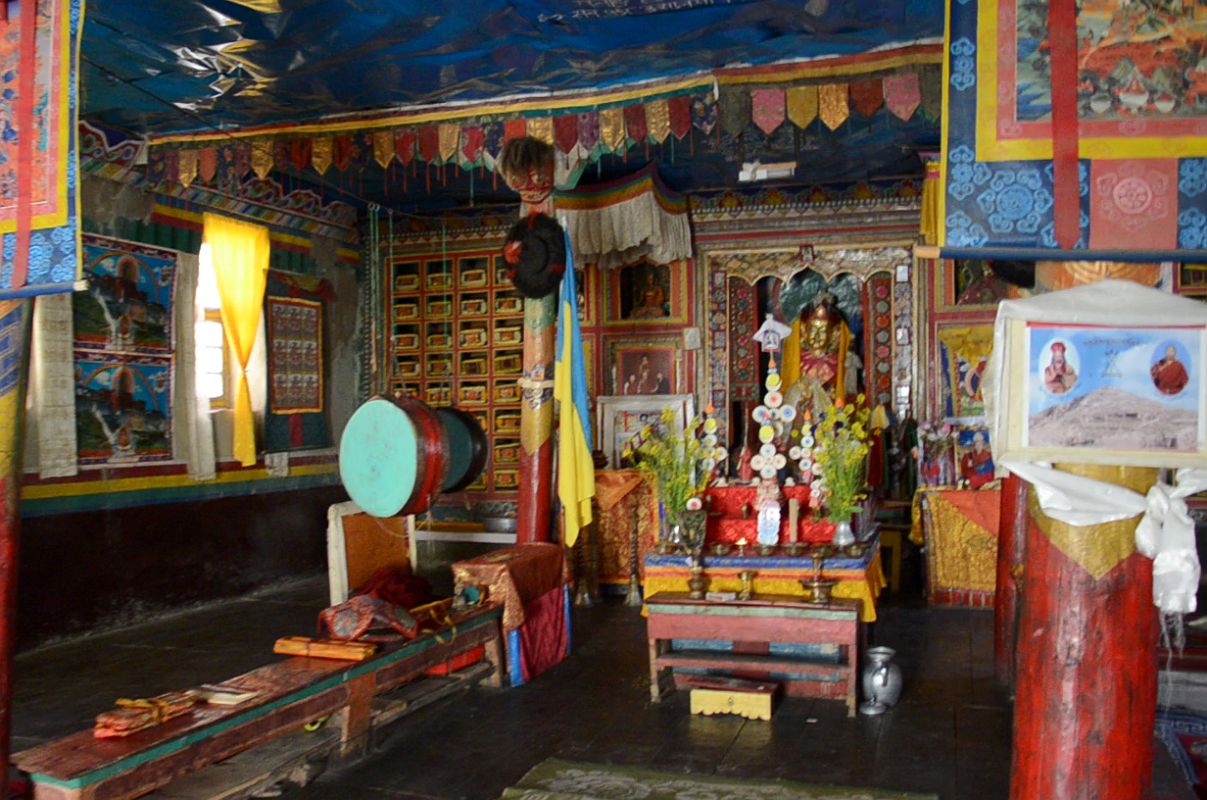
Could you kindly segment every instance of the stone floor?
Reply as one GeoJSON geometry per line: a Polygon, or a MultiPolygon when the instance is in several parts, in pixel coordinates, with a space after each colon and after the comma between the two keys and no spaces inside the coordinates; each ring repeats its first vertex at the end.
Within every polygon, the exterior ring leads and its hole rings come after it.
{"type": "MultiPolygon", "coordinates": [[[[489,800],[546,757],[647,766],[663,769],[938,793],[942,800],[1002,800],[1008,796],[1011,718],[1008,696],[992,679],[992,613],[978,611],[938,610],[884,602],[871,639],[896,648],[907,686],[900,706],[882,717],[848,719],[841,702],[785,699],[770,723],[723,717],[692,717],[683,692],[658,705],[650,704],[644,623],[635,610],[610,603],[574,612],[574,656],[528,685],[512,690],[479,689],[422,710],[378,734],[368,759],[328,771],[308,787],[287,789],[286,799],[413,800],[425,798],[489,800]]],[[[96,712],[121,696],[143,696],[235,675],[271,660],[271,644],[279,635],[310,632],[326,597],[326,582],[319,577],[269,592],[18,655],[13,716],[15,750],[88,726],[96,712]]]]}

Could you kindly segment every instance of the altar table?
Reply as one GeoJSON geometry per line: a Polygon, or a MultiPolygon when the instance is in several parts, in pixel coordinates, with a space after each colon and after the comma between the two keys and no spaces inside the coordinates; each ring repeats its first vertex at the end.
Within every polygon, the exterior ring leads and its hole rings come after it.
{"type": "Polygon", "coordinates": [[[910,538],[915,544],[925,544],[928,600],[931,604],[993,609],[995,596],[1000,505],[1000,489],[967,490],[950,488],[919,489],[914,499],[913,522],[910,538]]]}
{"type": "MultiPolygon", "coordinates": [[[[704,574],[709,580],[708,591],[738,591],[742,587],[737,573],[748,570],[755,572],[751,588],[756,595],[778,595],[803,598],[808,595],[799,580],[813,577],[815,564],[809,556],[792,557],[784,555],[760,556],[752,546],[745,556],[738,556],[735,551],[725,556],[704,555],[703,560],[704,574]]],[[[860,621],[873,623],[877,618],[875,601],[886,584],[881,564],[878,535],[867,540],[868,550],[861,558],[833,557],[825,559],[822,566],[822,578],[838,581],[831,592],[834,598],[860,601],[860,621]]],[[[645,557],[646,577],[643,591],[647,598],[658,593],[687,593],[690,574],[690,557],[686,555],[666,555],[650,554],[645,557]]]]}
{"type": "Polygon", "coordinates": [[[782,683],[788,695],[845,700],[850,717],[856,714],[856,687],[864,629],[859,620],[859,602],[839,599],[826,604],[806,603],[798,597],[756,594],[749,600],[715,602],[691,599],[683,593],[659,593],[648,598],[648,629],[652,702],[659,702],[663,693],[662,678],[670,671],[677,682],[689,685],[692,676],[724,673],[738,677],[782,683]]]}
{"type": "Polygon", "coordinates": [[[508,677],[513,686],[521,685],[563,660],[570,650],[570,580],[562,547],[552,543],[526,543],[503,548],[474,558],[452,563],[452,571],[457,589],[468,586],[484,587],[489,601],[503,604],[502,627],[507,647],[508,677]]]}

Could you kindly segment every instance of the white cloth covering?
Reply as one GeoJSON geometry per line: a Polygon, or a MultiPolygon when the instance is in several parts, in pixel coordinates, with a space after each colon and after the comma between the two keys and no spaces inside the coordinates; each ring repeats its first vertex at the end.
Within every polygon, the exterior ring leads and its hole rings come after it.
{"type": "MultiPolygon", "coordinates": [[[[1090,526],[1143,515],[1136,532],[1136,550],[1154,560],[1154,604],[1164,613],[1188,613],[1195,610],[1200,567],[1195,545],[1194,527],[1183,498],[1207,489],[1207,464],[1179,470],[1174,488],[1160,483],[1150,489],[1146,497],[1116,485],[1056,470],[1048,463],[1026,461],[1015,456],[999,460],[998,465],[1033,484],[1043,513],[1073,526],[1090,526]]],[[[998,402],[1008,366],[1014,358],[1006,332],[1010,320],[1119,327],[1207,325],[1207,305],[1126,281],[1106,280],[1092,284],[1021,300],[1003,301],[999,306],[995,326],[994,349],[986,369],[984,393],[993,443],[1006,441],[1006,409],[998,402]]]]}
{"type": "Polygon", "coordinates": [[[27,429],[34,449],[34,461],[42,478],[69,477],[78,474],[78,465],[73,348],[73,314],[72,293],[39,296],[35,301],[32,330],[30,376],[28,395],[27,429]]]}
{"type": "Polygon", "coordinates": [[[175,378],[173,384],[173,439],[176,457],[186,462],[189,477],[198,481],[213,480],[216,475],[216,465],[213,428],[209,399],[203,396],[197,381],[195,353],[196,329],[204,320],[204,310],[197,302],[198,258],[195,254],[180,253],[177,260],[173,322],[176,340],[175,361],[175,378]]]}

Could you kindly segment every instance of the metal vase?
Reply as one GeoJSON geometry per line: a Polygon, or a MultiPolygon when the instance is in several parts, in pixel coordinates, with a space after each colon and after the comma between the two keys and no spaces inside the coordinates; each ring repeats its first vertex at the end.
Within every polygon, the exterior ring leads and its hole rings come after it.
{"type": "Polygon", "coordinates": [[[862,673],[862,685],[864,700],[859,709],[862,714],[875,715],[883,713],[897,704],[902,693],[902,677],[900,669],[892,660],[896,652],[891,647],[871,647],[865,654],[865,663],[862,673]]]}

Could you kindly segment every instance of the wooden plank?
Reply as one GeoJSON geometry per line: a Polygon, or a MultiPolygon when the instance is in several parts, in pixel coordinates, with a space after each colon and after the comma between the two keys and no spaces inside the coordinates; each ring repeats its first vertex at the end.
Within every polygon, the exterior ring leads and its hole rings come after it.
{"type": "Polygon", "coordinates": [[[778,610],[789,609],[842,611],[853,611],[858,613],[860,601],[846,598],[835,598],[825,604],[814,603],[800,596],[764,594],[754,595],[748,600],[733,599],[719,603],[715,601],[692,599],[688,593],[662,592],[645,599],[646,605],[685,606],[698,609],[771,607],[778,610]]]}
{"type": "Polygon", "coordinates": [[[811,662],[802,660],[706,651],[676,651],[657,656],[656,663],[659,668],[698,668],[721,669],[745,672],[772,673],[818,676],[838,676],[845,692],[846,679],[852,668],[844,663],[811,662]]]}
{"type": "Polygon", "coordinates": [[[710,639],[728,641],[750,641],[853,644],[856,640],[858,623],[856,619],[838,620],[793,619],[772,617],[757,617],[753,618],[680,615],[661,615],[651,611],[647,621],[648,637],[662,639],[710,639]]]}
{"type": "MultiPolygon", "coordinates": [[[[461,632],[453,641],[441,643],[429,635],[356,665],[321,659],[290,658],[245,674],[272,688],[256,701],[233,707],[200,706],[194,713],[119,740],[96,740],[88,730],[20,752],[13,758],[19,769],[32,773],[36,782],[69,789],[114,779],[120,784],[144,764],[155,764],[150,773],[159,773],[165,764],[191,764],[193,769],[237,752],[283,730],[281,721],[303,715],[289,724],[298,725],[337,711],[349,702],[346,682],[387,669],[396,683],[498,634],[497,618],[502,609],[492,606],[463,615],[455,620],[461,632]]],[[[172,776],[160,777],[144,790],[160,787],[172,776]]]]}
{"type": "Polygon", "coordinates": [[[313,767],[307,768],[308,761],[325,756],[334,750],[339,742],[339,732],[333,727],[327,726],[313,732],[299,730],[281,735],[255,748],[212,765],[200,771],[176,780],[167,786],[146,796],[152,800],[241,800],[284,779],[304,786],[312,775],[313,767]]]}

